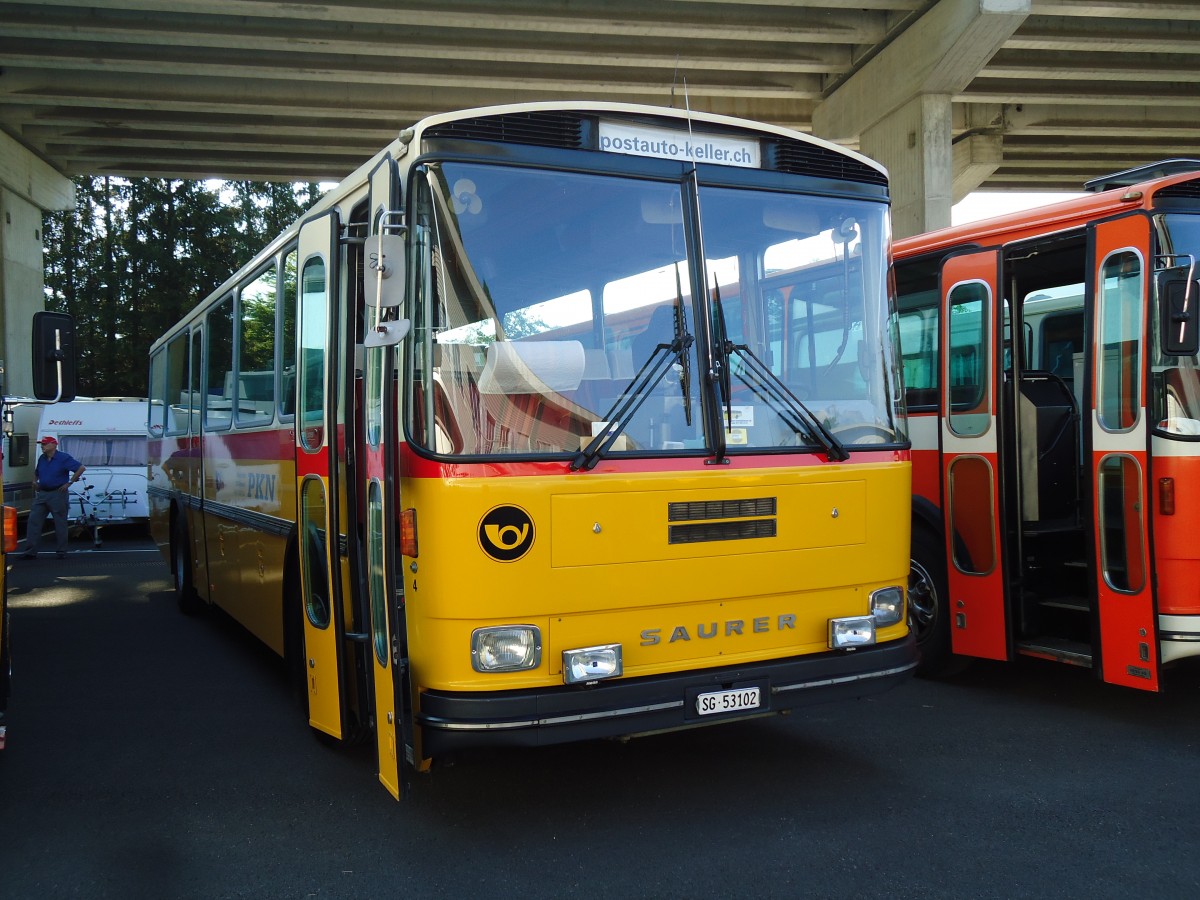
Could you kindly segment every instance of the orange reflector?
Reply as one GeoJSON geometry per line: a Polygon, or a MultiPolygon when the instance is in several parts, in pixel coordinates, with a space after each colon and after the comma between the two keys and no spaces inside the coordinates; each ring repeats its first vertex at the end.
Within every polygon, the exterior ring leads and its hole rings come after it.
{"type": "Polygon", "coordinates": [[[1164,477],[1159,479],[1159,506],[1160,514],[1165,515],[1175,515],[1175,490],[1174,479],[1170,477],[1164,477]]]}
{"type": "Polygon", "coordinates": [[[3,506],[3,548],[5,553],[12,553],[17,550],[18,542],[17,511],[15,507],[7,506],[3,506]]]}
{"type": "Polygon", "coordinates": [[[400,514],[400,548],[402,555],[415,559],[418,555],[416,520],[416,511],[412,508],[403,510],[400,514]]]}

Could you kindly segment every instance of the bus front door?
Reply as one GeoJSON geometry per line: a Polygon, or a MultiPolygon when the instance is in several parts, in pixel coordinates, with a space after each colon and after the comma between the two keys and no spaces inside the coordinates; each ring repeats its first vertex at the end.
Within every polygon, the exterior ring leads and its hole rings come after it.
{"type": "MultiPolygon", "coordinates": [[[[396,469],[398,443],[396,357],[399,350],[394,344],[364,341],[363,436],[361,490],[365,500],[366,575],[372,657],[373,714],[377,744],[378,773],[381,783],[398,799],[408,791],[404,756],[412,754],[413,734],[407,676],[407,648],[403,601],[395,569],[398,520],[395,505],[399,490],[396,469]]],[[[399,184],[394,160],[387,155],[371,175],[371,233],[367,239],[367,255],[378,267],[388,255],[378,236],[398,233],[399,184]]],[[[386,292],[375,278],[378,269],[366,266],[365,311],[368,335],[381,315],[380,294],[386,292]]]]}
{"type": "Polygon", "coordinates": [[[1144,217],[1136,214],[1093,226],[1094,268],[1091,275],[1095,309],[1094,334],[1095,360],[1092,368],[1091,467],[1099,658],[1103,681],[1148,690],[1159,689],[1159,661],[1155,603],[1148,565],[1148,520],[1147,421],[1145,373],[1147,295],[1151,281],[1150,230],[1144,217]]]}
{"type": "Polygon", "coordinates": [[[303,631],[303,661],[307,677],[307,695],[310,726],[341,740],[347,728],[341,658],[345,628],[341,588],[341,544],[338,526],[337,454],[340,448],[333,403],[336,392],[336,369],[337,311],[338,214],[332,210],[302,224],[299,237],[300,282],[299,289],[296,423],[295,427],[298,543],[303,631]]]}
{"type": "Polygon", "coordinates": [[[997,418],[999,391],[998,343],[1000,306],[996,289],[999,259],[996,251],[982,251],[947,257],[942,270],[941,365],[941,399],[942,487],[952,647],[956,654],[1002,660],[1010,658],[1000,538],[997,418]]]}

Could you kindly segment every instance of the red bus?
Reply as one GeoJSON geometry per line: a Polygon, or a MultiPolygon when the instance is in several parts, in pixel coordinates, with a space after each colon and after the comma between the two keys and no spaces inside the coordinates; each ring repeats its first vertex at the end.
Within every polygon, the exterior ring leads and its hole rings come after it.
{"type": "Polygon", "coordinates": [[[1086,197],[898,241],[893,246],[900,333],[913,450],[914,504],[910,613],[926,672],[945,671],[972,657],[1004,660],[1027,655],[1090,668],[1105,682],[1159,691],[1164,666],[1200,654],[1200,544],[1195,539],[1195,514],[1200,497],[1200,386],[1196,309],[1200,296],[1200,160],[1171,160],[1089,182],[1086,197]]]}

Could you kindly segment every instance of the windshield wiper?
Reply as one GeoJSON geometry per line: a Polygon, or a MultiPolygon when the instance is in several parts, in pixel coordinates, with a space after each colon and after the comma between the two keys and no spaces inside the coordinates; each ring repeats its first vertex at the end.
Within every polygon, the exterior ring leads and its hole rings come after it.
{"type": "Polygon", "coordinates": [[[715,304],[719,334],[717,343],[720,360],[720,385],[724,395],[726,409],[725,422],[727,428],[732,422],[732,370],[730,359],[735,351],[744,364],[741,377],[759,399],[771,406],[797,435],[814,437],[823,447],[830,462],[849,460],[849,454],[839,440],[821,423],[819,419],[791,390],[787,384],[780,379],[744,344],[735,344],[728,339],[724,314],[719,291],[715,291],[715,304]]]}
{"type": "Polygon", "coordinates": [[[732,424],[732,368],[729,360],[735,351],[745,364],[741,377],[756,396],[777,411],[794,433],[815,438],[825,450],[829,461],[844,461],[849,459],[849,454],[839,440],[822,424],[817,416],[792,392],[788,385],[779,378],[744,344],[735,344],[728,339],[727,327],[718,285],[714,289],[719,364],[718,382],[724,397],[726,411],[724,428],[732,424]]]}
{"type": "MultiPolygon", "coordinates": [[[[729,343],[729,353],[736,352],[745,365],[742,371],[742,379],[758,397],[773,407],[796,434],[812,437],[824,448],[828,459],[837,462],[849,460],[850,456],[842,443],[791,390],[788,385],[777,376],[745,345],[736,345],[729,343]]],[[[724,364],[728,367],[728,353],[724,364]]]]}
{"type": "Polygon", "coordinates": [[[657,344],[630,384],[604,416],[604,428],[600,435],[595,436],[587,446],[576,455],[570,466],[571,470],[592,469],[622,433],[633,416],[678,360],[683,365],[694,339],[683,327],[681,321],[677,317],[676,334],[671,342],[657,344]]]}

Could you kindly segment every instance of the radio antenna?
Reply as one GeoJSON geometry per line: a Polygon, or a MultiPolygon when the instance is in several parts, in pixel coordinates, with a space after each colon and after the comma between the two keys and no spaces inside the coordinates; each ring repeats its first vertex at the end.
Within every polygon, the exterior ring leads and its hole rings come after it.
{"type": "Polygon", "coordinates": [[[670,108],[675,108],[675,91],[679,70],[679,54],[677,53],[671,88],[670,99],[670,108]]]}

